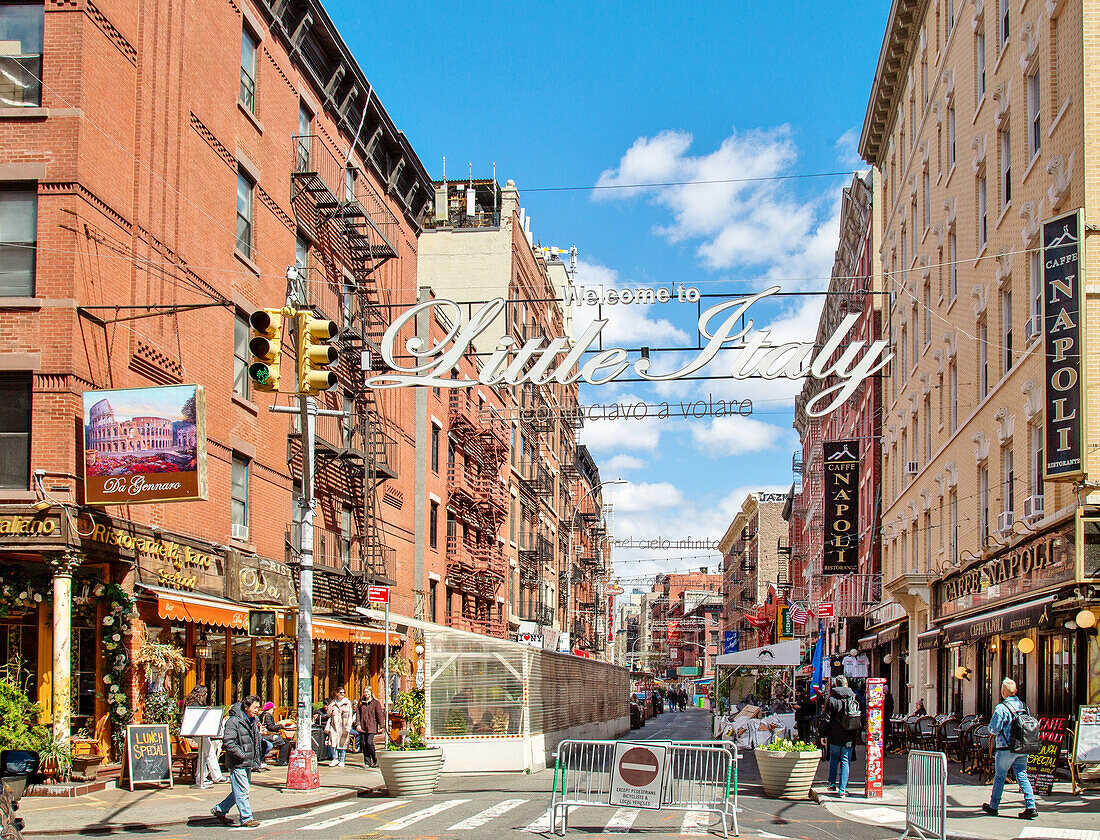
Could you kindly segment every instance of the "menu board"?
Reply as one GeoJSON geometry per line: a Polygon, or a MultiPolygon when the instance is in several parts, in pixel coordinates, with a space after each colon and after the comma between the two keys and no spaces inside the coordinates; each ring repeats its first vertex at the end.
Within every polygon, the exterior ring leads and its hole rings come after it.
{"type": "Polygon", "coordinates": [[[1100,706],[1080,706],[1079,710],[1078,721],[1074,747],[1074,761],[1078,764],[1100,762],[1100,706]]]}
{"type": "Polygon", "coordinates": [[[135,784],[157,784],[167,782],[169,787],[173,787],[171,744],[168,724],[144,724],[126,726],[126,768],[130,791],[134,789],[135,784]]]}
{"type": "Polygon", "coordinates": [[[1040,717],[1040,749],[1038,753],[1029,755],[1027,761],[1027,773],[1036,794],[1046,796],[1051,794],[1055,778],[1055,767],[1059,752],[1064,742],[1069,719],[1061,715],[1061,717],[1040,717]]]}

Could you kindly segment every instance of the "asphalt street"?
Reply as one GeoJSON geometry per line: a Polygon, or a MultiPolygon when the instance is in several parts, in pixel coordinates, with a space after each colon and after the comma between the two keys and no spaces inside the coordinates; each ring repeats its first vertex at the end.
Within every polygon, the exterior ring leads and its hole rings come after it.
{"type": "MultiPolygon", "coordinates": [[[[399,800],[367,792],[358,798],[304,809],[288,809],[256,814],[262,825],[254,828],[223,828],[207,813],[200,811],[185,825],[125,831],[125,837],[164,840],[188,840],[238,834],[264,840],[334,840],[458,838],[524,840],[552,836],[548,811],[554,776],[553,769],[527,775],[493,774],[444,776],[436,795],[399,800]]],[[[813,802],[787,802],[763,798],[751,756],[741,761],[738,812],[741,836],[809,840],[880,840],[895,833],[883,828],[842,820],[813,802]]],[[[722,835],[721,821],[704,812],[652,810],[638,808],[588,807],[571,811],[567,836],[606,837],[632,834],[655,839],[722,835]]],[[[708,737],[709,712],[694,710],[662,714],[628,736],[628,740],[699,740],[708,737]]]]}

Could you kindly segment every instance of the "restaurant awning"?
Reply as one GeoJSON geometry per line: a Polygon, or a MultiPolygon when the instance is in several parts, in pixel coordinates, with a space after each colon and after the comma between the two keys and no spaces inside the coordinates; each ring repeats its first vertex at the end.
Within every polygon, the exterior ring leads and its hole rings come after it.
{"type": "Polygon", "coordinates": [[[341,641],[362,644],[368,644],[381,646],[385,644],[385,634],[383,630],[365,627],[361,625],[333,618],[314,616],[312,624],[313,631],[312,638],[333,641],[341,641]]]}
{"type": "Polygon", "coordinates": [[[862,637],[857,640],[857,645],[858,649],[864,651],[873,650],[876,646],[878,634],[875,633],[870,635],[862,637]]]}
{"type": "Polygon", "coordinates": [[[943,632],[941,628],[935,628],[918,634],[917,639],[917,644],[918,650],[929,650],[934,649],[942,643],[941,637],[943,632]]]}
{"type": "Polygon", "coordinates": [[[1039,600],[1007,607],[947,624],[943,629],[943,640],[948,644],[972,640],[994,635],[1023,632],[1044,623],[1049,617],[1051,606],[1055,597],[1051,595],[1039,600]]]}

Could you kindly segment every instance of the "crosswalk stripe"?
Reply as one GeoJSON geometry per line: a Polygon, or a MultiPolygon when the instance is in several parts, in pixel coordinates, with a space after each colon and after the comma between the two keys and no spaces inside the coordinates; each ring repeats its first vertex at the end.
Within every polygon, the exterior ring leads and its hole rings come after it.
{"type": "Polygon", "coordinates": [[[619,808],[616,811],[608,822],[604,830],[609,833],[617,833],[628,832],[639,814],[639,809],[619,808]]]}
{"type": "Polygon", "coordinates": [[[448,831],[459,830],[466,830],[480,827],[492,820],[528,801],[524,799],[509,799],[501,802],[449,827],[448,831]]]}
{"type": "MultiPolygon", "coordinates": [[[[393,801],[382,802],[368,808],[344,814],[306,826],[301,826],[298,830],[305,830],[314,831],[323,830],[356,819],[407,804],[406,800],[391,800],[393,801]]],[[[263,822],[260,826],[272,824],[270,822],[263,822]]]]}
{"type": "Polygon", "coordinates": [[[353,803],[349,800],[342,800],[342,801],[331,803],[306,811],[287,816],[263,820],[262,826],[248,827],[242,827],[241,830],[254,830],[260,827],[264,827],[311,818],[318,815],[346,808],[353,803]]]}
{"type": "Polygon", "coordinates": [[[539,833],[545,833],[551,831],[551,811],[549,810],[540,815],[537,819],[521,830],[526,832],[539,833]]]}
{"type": "Polygon", "coordinates": [[[409,827],[415,823],[462,804],[469,802],[469,799],[456,799],[440,802],[419,811],[408,814],[376,829],[378,831],[397,831],[409,827]]]}
{"type": "Polygon", "coordinates": [[[703,836],[707,835],[710,821],[710,814],[706,812],[696,811],[687,811],[684,815],[681,828],[681,834],[693,836],[703,836]]]}

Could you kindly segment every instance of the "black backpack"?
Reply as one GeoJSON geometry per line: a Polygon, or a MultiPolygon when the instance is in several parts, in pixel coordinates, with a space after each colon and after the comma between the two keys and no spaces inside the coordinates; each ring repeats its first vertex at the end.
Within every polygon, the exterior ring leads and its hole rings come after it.
{"type": "Polygon", "coordinates": [[[861,729],[862,725],[862,711],[857,698],[854,694],[846,698],[841,699],[841,707],[838,716],[838,721],[842,729],[846,731],[857,731],[861,729]]]}
{"type": "Polygon", "coordinates": [[[1013,715],[1010,728],[1009,743],[1009,751],[1013,753],[1031,755],[1037,754],[1041,751],[1040,734],[1040,724],[1038,720],[1029,714],[1026,704],[1021,711],[1015,711],[1009,706],[1009,710],[1013,715]]]}

